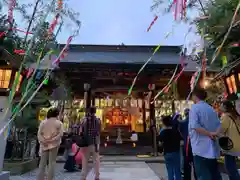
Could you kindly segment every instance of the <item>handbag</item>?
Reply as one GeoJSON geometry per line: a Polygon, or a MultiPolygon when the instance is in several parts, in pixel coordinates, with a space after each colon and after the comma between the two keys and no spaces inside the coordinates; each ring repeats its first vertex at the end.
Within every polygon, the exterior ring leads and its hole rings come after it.
{"type": "Polygon", "coordinates": [[[79,133],[81,134],[77,136],[76,139],[76,143],[78,147],[88,147],[89,145],[89,139],[88,141],[89,137],[88,136],[89,122],[88,120],[84,120],[86,121],[86,127],[87,128],[83,127],[83,132],[79,133]]]}
{"type": "MultiPolygon", "coordinates": [[[[220,137],[218,141],[219,141],[219,143],[220,147],[224,150],[229,151],[232,149],[233,149],[234,145],[232,139],[226,135],[226,132],[227,132],[229,128],[227,130],[225,133],[225,136],[220,137]]],[[[240,131],[236,122],[232,116],[228,116],[232,119],[232,121],[229,126],[230,127],[232,123],[233,121],[239,134],[240,136],[240,131]]]]}
{"type": "Polygon", "coordinates": [[[76,162],[75,158],[79,152],[80,151],[80,147],[79,146],[75,154],[73,155],[68,155],[67,159],[64,165],[64,169],[69,172],[74,172],[76,169],[76,162]]]}

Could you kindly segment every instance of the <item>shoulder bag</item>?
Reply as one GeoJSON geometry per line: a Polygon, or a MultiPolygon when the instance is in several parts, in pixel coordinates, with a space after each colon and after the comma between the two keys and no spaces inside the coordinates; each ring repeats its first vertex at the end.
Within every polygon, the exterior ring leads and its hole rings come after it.
{"type": "Polygon", "coordinates": [[[222,149],[226,151],[231,151],[229,150],[233,149],[234,145],[232,140],[227,134],[227,130],[228,132],[231,125],[233,121],[239,134],[240,137],[240,131],[238,126],[236,122],[233,117],[229,115],[229,117],[230,117],[232,121],[231,121],[229,126],[225,133],[225,135],[219,138],[219,144],[222,149]]]}
{"type": "Polygon", "coordinates": [[[89,137],[88,133],[89,125],[89,120],[86,118],[85,122],[86,124],[85,128],[84,126],[82,127],[83,131],[78,135],[76,139],[76,143],[78,146],[79,147],[88,147],[89,145],[88,138],[89,140],[88,135],[89,137]]]}

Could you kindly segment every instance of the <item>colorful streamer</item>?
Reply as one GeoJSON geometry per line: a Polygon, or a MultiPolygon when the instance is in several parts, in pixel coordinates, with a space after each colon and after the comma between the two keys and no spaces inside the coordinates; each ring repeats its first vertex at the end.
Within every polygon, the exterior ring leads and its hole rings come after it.
{"type": "Polygon", "coordinates": [[[177,72],[179,65],[177,65],[171,78],[165,87],[160,91],[156,94],[152,102],[150,103],[153,103],[166,89],[170,87],[169,86],[172,82],[177,72]]]}
{"type": "Polygon", "coordinates": [[[50,26],[50,27],[48,31],[48,37],[49,39],[50,35],[52,35],[57,24],[58,24],[58,20],[60,16],[59,12],[55,17],[53,21],[50,26]]]}
{"type": "Polygon", "coordinates": [[[181,69],[180,74],[179,72],[176,76],[176,71],[177,73],[176,69],[178,68],[178,64],[172,76],[166,86],[161,90],[160,90],[154,98],[154,100],[150,103],[152,103],[163,93],[167,93],[173,81],[174,82],[176,83],[179,78],[182,74],[185,68],[184,61],[185,60],[184,56],[181,56],[181,60],[180,65],[181,63],[181,69]]]}
{"type": "Polygon", "coordinates": [[[147,30],[148,33],[152,27],[157,20],[158,18],[157,14],[154,19],[149,26],[147,30]]]}
{"type": "Polygon", "coordinates": [[[189,101],[190,98],[192,93],[196,86],[200,77],[201,73],[201,69],[198,71],[194,73],[197,73],[197,76],[193,87],[188,95],[186,100],[189,101]]]}
{"type": "Polygon", "coordinates": [[[61,61],[59,60],[63,60],[61,59],[65,58],[66,54],[66,52],[74,36],[70,36],[68,39],[66,44],[62,50],[59,55],[56,59],[57,60],[53,60],[55,61],[51,64],[54,65],[55,65],[61,61]]]}
{"type": "Polygon", "coordinates": [[[32,34],[30,35],[34,34],[31,32],[27,32],[18,28],[11,28],[7,30],[15,30],[19,32],[21,32],[25,34],[32,34]]]}
{"type": "MultiPolygon", "coordinates": [[[[160,48],[162,43],[160,43],[155,49],[151,56],[150,57],[144,64],[140,69],[134,79],[131,86],[128,91],[128,96],[130,96],[134,86],[136,82],[139,75],[147,65],[152,59],[155,54],[157,53],[160,48]]],[[[164,39],[164,40],[168,38],[169,36],[169,35],[173,33],[173,29],[171,32],[167,33],[164,39]]]]}
{"type": "Polygon", "coordinates": [[[29,53],[32,48],[34,41],[40,30],[41,26],[45,21],[49,13],[53,8],[55,4],[55,0],[52,0],[51,4],[48,8],[48,10],[47,10],[45,15],[40,19],[39,28],[40,29],[37,29],[33,35],[33,36],[30,42],[26,52],[26,55],[25,55],[20,67],[18,71],[18,73],[14,81],[10,92],[9,99],[9,103],[8,108],[7,106],[4,116],[3,114],[3,119],[5,119],[7,114],[8,114],[10,108],[12,103],[13,98],[16,92],[16,87],[19,81],[21,72],[22,72],[23,67],[26,60],[26,57],[28,57],[29,53]]]}
{"type": "Polygon", "coordinates": [[[63,0],[58,0],[57,5],[57,10],[60,11],[63,9],[63,0]]]}
{"type": "Polygon", "coordinates": [[[16,5],[16,0],[9,0],[8,9],[8,20],[10,24],[10,27],[13,23],[13,12],[16,5]]]}
{"type": "Polygon", "coordinates": [[[212,60],[211,63],[212,64],[216,59],[220,53],[224,44],[225,44],[225,42],[227,39],[230,33],[236,18],[240,7],[240,1],[239,1],[233,16],[229,27],[227,33],[226,33],[222,42],[220,45],[221,46],[218,46],[215,52],[217,53],[214,55],[212,60]]]}

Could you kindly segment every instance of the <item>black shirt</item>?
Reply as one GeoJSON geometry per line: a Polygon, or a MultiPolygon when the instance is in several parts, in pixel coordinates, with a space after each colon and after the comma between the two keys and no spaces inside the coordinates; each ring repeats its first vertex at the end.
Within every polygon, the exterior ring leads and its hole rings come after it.
{"type": "Polygon", "coordinates": [[[174,152],[180,151],[180,146],[181,136],[179,132],[175,129],[165,129],[160,133],[159,137],[159,141],[162,142],[163,150],[164,150],[164,154],[174,152]]]}

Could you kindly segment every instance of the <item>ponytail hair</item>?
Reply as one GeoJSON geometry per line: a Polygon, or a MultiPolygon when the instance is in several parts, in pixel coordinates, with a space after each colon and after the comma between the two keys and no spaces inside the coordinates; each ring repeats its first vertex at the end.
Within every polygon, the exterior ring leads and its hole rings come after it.
{"type": "Polygon", "coordinates": [[[222,103],[222,104],[226,110],[226,112],[228,112],[238,116],[240,116],[240,115],[237,111],[235,106],[233,102],[227,100],[222,103]]]}

